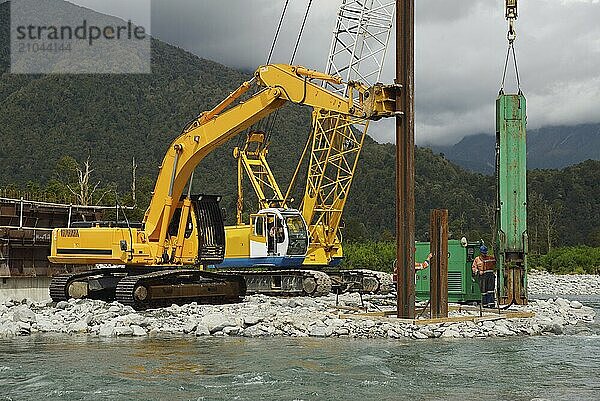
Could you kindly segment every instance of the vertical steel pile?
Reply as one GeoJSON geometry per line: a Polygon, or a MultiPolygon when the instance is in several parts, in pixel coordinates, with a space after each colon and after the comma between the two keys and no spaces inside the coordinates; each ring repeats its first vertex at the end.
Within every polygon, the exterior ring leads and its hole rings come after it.
{"type": "Polygon", "coordinates": [[[402,115],[396,116],[396,221],[398,285],[397,298],[397,317],[402,318],[415,318],[415,270],[414,255],[415,251],[414,182],[414,0],[398,0],[396,8],[396,83],[402,86],[397,98],[396,110],[402,111],[402,115]]]}
{"type": "Polygon", "coordinates": [[[430,214],[430,229],[429,233],[431,241],[430,248],[432,255],[430,262],[430,305],[432,318],[448,317],[448,210],[444,209],[433,209],[430,214]]]}
{"type": "Polygon", "coordinates": [[[526,151],[526,101],[520,90],[518,94],[500,94],[496,102],[496,167],[497,189],[496,212],[496,258],[499,271],[498,280],[499,301],[503,304],[527,304],[526,272],[527,238],[526,151]]]}

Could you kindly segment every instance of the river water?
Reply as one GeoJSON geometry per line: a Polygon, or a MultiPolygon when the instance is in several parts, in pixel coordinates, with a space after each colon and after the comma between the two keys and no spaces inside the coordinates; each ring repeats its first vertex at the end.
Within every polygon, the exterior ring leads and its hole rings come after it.
{"type": "Polygon", "coordinates": [[[584,297],[579,300],[597,309],[596,323],[571,328],[567,335],[513,338],[404,340],[363,340],[296,338],[154,338],[101,338],[89,336],[54,336],[46,335],[0,340],[0,400],[270,400],[489,400],[600,400],[600,297],[584,297]]]}

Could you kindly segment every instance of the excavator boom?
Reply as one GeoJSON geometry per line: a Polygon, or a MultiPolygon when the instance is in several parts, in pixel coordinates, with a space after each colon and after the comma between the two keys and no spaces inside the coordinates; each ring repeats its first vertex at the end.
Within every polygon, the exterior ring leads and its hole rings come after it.
{"type": "Polygon", "coordinates": [[[236,290],[231,290],[231,284],[239,290],[242,286],[237,278],[224,279],[226,290],[221,291],[216,277],[208,278],[199,273],[164,271],[167,267],[214,264],[223,259],[224,236],[216,235],[223,232],[223,220],[218,207],[201,205],[191,198],[191,180],[194,169],[210,152],[289,102],[311,106],[314,110],[327,110],[361,120],[377,119],[395,115],[395,85],[387,86],[380,84],[368,88],[358,83],[349,84],[359,95],[358,100],[333,93],[314,83],[312,79],[340,82],[338,78],[301,67],[285,65],[265,65],[257,69],[252,80],[246,82],[213,109],[200,115],[185,128],[169,147],[160,167],[152,198],[141,224],[95,222],[79,228],[57,229],[53,232],[50,261],[54,263],[77,264],[122,264],[138,269],[164,269],[161,273],[136,273],[136,279],[130,278],[125,279],[110,269],[104,273],[57,279],[51,289],[57,300],[80,293],[89,296],[92,289],[100,288],[99,294],[108,293],[124,302],[145,307],[155,305],[158,299],[174,303],[185,300],[201,300],[209,294],[220,294],[225,301],[235,298],[236,290]],[[238,101],[243,94],[248,92],[254,85],[258,91],[243,101],[238,101]],[[162,283],[166,281],[170,284],[165,289],[162,283]],[[183,195],[186,185],[189,193],[183,195]],[[209,248],[216,251],[206,253],[209,248]],[[182,290],[180,284],[189,290],[182,290]],[[212,289],[206,293],[207,286],[212,289]]]}

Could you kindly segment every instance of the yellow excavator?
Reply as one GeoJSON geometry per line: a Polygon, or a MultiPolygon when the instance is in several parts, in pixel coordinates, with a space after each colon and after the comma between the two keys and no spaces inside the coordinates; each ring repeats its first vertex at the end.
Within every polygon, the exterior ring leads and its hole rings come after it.
{"type": "MultiPolygon", "coordinates": [[[[139,309],[192,302],[209,303],[238,301],[245,295],[246,282],[241,274],[208,273],[202,267],[222,262],[226,252],[225,232],[218,196],[192,195],[191,184],[194,169],[207,154],[289,102],[311,106],[317,112],[337,113],[363,121],[395,116],[396,85],[377,84],[369,87],[356,83],[349,83],[349,95],[344,97],[327,90],[311,81],[322,80],[340,83],[340,78],[298,66],[277,64],[260,66],[250,81],[244,83],[213,109],[203,113],[185,127],[169,148],[161,165],[150,204],[141,223],[121,222],[91,222],[53,230],[50,261],[54,263],[87,265],[94,264],[124,265],[124,268],[104,268],[54,277],[50,286],[50,295],[55,302],[72,297],[85,297],[119,301],[139,309]],[[250,88],[257,88],[256,93],[236,103],[250,88]]],[[[274,229],[278,236],[288,238],[292,227],[299,229],[298,222],[284,219],[278,227],[274,218],[270,227],[268,216],[261,219],[257,217],[244,235],[239,236],[239,248],[246,246],[244,254],[250,255],[252,244],[264,241],[266,229],[274,229]]],[[[312,276],[295,284],[309,289],[318,290],[319,283],[312,276]]],[[[254,276],[270,277],[271,272],[253,272],[254,276]]]]}

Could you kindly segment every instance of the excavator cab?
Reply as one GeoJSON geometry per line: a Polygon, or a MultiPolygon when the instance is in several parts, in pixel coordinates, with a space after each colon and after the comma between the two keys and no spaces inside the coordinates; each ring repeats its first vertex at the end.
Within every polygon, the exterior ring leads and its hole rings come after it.
{"type": "Polygon", "coordinates": [[[262,210],[256,214],[251,215],[250,259],[260,260],[261,264],[278,267],[292,266],[302,262],[306,254],[308,246],[308,228],[300,212],[294,209],[271,208],[262,210]]]}
{"type": "Polygon", "coordinates": [[[295,209],[277,208],[266,208],[250,216],[250,224],[245,224],[232,227],[226,227],[228,243],[225,261],[216,267],[264,267],[277,268],[295,266],[301,266],[307,253],[309,237],[308,228],[304,219],[299,211],[295,209]]]}

